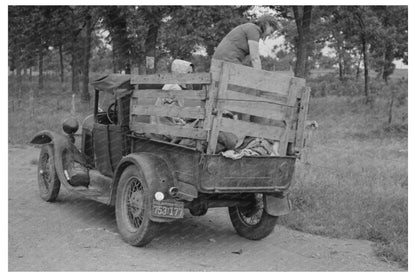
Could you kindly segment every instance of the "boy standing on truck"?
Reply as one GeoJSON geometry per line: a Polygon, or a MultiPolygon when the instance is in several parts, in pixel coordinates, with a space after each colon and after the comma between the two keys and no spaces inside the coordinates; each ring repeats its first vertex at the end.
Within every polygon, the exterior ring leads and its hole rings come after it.
{"type": "MultiPolygon", "coordinates": [[[[260,38],[263,40],[269,36],[278,29],[278,22],[276,18],[269,14],[261,15],[256,21],[239,25],[233,29],[225,36],[216,49],[211,60],[211,72],[215,71],[215,68],[219,67],[222,61],[224,61],[238,64],[242,64],[246,57],[250,56],[251,63],[253,68],[261,70],[261,62],[259,52],[259,42],[260,38]]],[[[259,123],[267,123],[264,119],[248,115],[244,114],[240,114],[240,118],[245,121],[249,121],[259,123]]]]}
{"type": "Polygon", "coordinates": [[[261,69],[261,63],[259,53],[259,42],[260,38],[265,39],[278,29],[278,23],[275,17],[268,14],[260,16],[256,21],[239,25],[233,29],[225,36],[216,49],[213,55],[212,62],[221,61],[225,61],[240,64],[242,64],[246,56],[250,56],[252,67],[257,69],[261,69]]]}

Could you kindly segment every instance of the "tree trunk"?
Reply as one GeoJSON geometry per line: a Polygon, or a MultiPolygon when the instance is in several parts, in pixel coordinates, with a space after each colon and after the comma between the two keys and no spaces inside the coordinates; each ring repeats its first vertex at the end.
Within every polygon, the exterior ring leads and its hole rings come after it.
{"type": "Polygon", "coordinates": [[[89,62],[91,55],[91,42],[92,24],[92,20],[90,15],[88,15],[86,19],[85,34],[84,38],[83,53],[82,84],[81,102],[89,102],[90,98],[89,91],[89,62]]]}
{"type": "MultiPolygon", "coordinates": [[[[43,49],[40,49],[39,54],[39,62],[38,67],[39,71],[38,80],[38,87],[39,91],[43,90],[44,86],[43,66],[43,49]]],[[[39,93],[38,91],[35,96],[37,97],[39,93]]]]}
{"type": "Polygon", "coordinates": [[[127,27],[128,23],[125,15],[125,11],[126,7],[118,6],[114,6],[105,8],[105,21],[109,28],[112,41],[113,63],[113,73],[122,73],[123,71],[127,74],[130,74],[131,70],[130,61],[130,56],[131,48],[130,41],[128,37],[127,27]]]}
{"type": "Polygon", "coordinates": [[[391,124],[392,122],[393,116],[393,112],[394,96],[395,96],[394,93],[394,89],[391,90],[391,95],[389,105],[389,109],[388,124],[391,124]]]}
{"type": "Polygon", "coordinates": [[[16,86],[15,90],[16,89],[15,93],[17,93],[19,99],[22,98],[22,80],[20,64],[18,62],[16,65],[16,75],[15,82],[16,86]]]}
{"type": "Polygon", "coordinates": [[[60,65],[60,77],[61,83],[64,83],[64,67],[63,56],[62,45],[59,45],[59,49],[60,65]]]}
{"type": "Polygon", "coordinates": [[[366,98],[365,103],[368,104],[371,102],[371,99],[368,87],[369,83],[369,79],[368,62],[367,43],[365,38],[363,36],[362,41],[362,50],[363,54],[364,70],[364,90],[365,96],[366,98]]]}
{"type": "Polygon", "coordinates": [[[298,35],[296,43],[296,55],[295,76],[298,77],[305,78],[307,74],[307,68],[306,68],[308,56],[307,50],[307,46],[310,41],[310,27],[312,12],[312,6],[293,6],[292,8],[293,10],[297,27],[298,35]]]}
{"type": "Polygon", "coordinates": [[[76,53],[76,48],[73,48],[72,51],[71,55],[72,57],[71,65],[72,73],[72,94],[78,94],[79,92],[79,70],[78,61],[76,53]]]}
{"type": "Polygon", "coordinates": [[[119,73],[118,70],[118,68],[116,60],[117,60],[116,57],[116,51],[114,41],[112,44],[112,57],[113,69],[113,73],[119,73]]]}
{"type": "Polygon", "coordinates": [[[383,78],[383,79],[387,84],[387,79],[385,78],[386,74],[385,75],[386,67],[386,47],[383,47],[383,51],[382,55],[383,65],[382,63],[380,74],[378,78],[383,78]]]}
{"type": "Polygon", "coordinates": [[[360,53],[360,55],[357,66],[356,73],[356,80],[360,79],[359,78],[360,72],[360,68],[362,56],[362,53],[360,53]]]}
{"type": "Polygon", "coordinates": [[[160,24],[152,23],[154,24],[150,24],[145,42],[145,54],[146,74],[152,74],[156,72],[156,63],[155,59],[156,55],[156,49],[157,37],[160,24]]]}
{"type": "Polygon", "coordinates": [[[342,54],[340,51],[340,49],[338,53],[338,57],[339,73],[339,78],[342,82],[343,78],[343,69],[342,54]]]}

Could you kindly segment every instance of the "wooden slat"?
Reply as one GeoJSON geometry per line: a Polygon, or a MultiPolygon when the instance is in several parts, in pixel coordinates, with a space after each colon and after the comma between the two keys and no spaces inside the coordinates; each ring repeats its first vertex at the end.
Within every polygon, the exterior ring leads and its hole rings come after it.
{"type": "Polygon", "coordinates": [[[259,102],[248,102],[228,100],[220,100],[223,104],[223,109],[230,111],[253,115],[270,119],[279,120],[284,120],[285,116],[286,106],[279,106],[274,104],[259,102]]]}
{"type": "Polygon", "coordinates": [[[205,100],[188,99],[184,99],[183,104],[186,107],[205,107],[205,100]]]}
{"type": "Polygon", "coordinates": [[[253,100],[251,99],[256,99],[264,101],[267,101],[279,104],[286,104],[287,102],[287,95],[282,94],[275,92],[266,91],[249,88],[236,85],[229,84],[227,90],[241,93],[239,95],[240,99],[248,99],[253,100]]]}
{"type": "Polygon", "coordinates": [[[303,146],[303,142],[305,127],[305,123],[307,116],[308,110],[308,106],[310,95],[310,89],[308,86],[305,91],[301,98],[300,107],[300,111],[298,115],[298,119],[296,129],[296,133],[295,146],[296,150],[301,150],[303,146]]]}
{"type": "Polygon", "coordinates": [[[163,98],[173,98],[188,99],[192,99],[201,100],[206,99],[206,92],[203,90],[164,90],[150,89],[148,90],[135,90],[133,93],[132,97],[141,98],[150,98],[155,99],[160,97],[163,98]]]}
{"type": "Polygon", "coordinates": [[[186,118],[203,119],[205,114],[204,109],[196,107],[181,107],[174,105],[165,105],[161,106],[147,105],[132,105],[132,109],[131,113],[137,115],[144,115],[173,117],[186,118]]]}
{"type": "Polygon", "coordinates": [[[147,134],[151,133],[156,134],[172,136],[177,137],[182,137],[194,139],[205,140],[207,139],[207,131],[201,129],[179,126],[174,126],[159,124],[151,124],[135,122],[130,122],[130,129],[135,132],[142,134],[144,133],[147,134]]]}
{"type": "Polygon", "coordinates": [[[165,74],[141,75],[133,75],[130,82],[132,84],[211,84],[211,78],[209,73],[201,73],[181,74],[163,73],[165,74]]]}
{"type": "Polygon", "coordinates": [[[288,107],[286,111],[286,115],[285,115],[287,122],[286,129],[283,137],[279,145],[279,155],[283,156],[287,156],[287,150],[290,134],[292,133],[293,125],[294,120],[297,112],[297,107],[295,106],[299,92],[304,89],[305,80],[297,78],[292,78],[289,90],[289,94],[288,105],[292,106],[294,107],[288,107]]]}
{"type": "Polygon", "coordinates": [[[249,136],[268,139],[280,141],[282,136],[285,132],[285,128],[272,126],[266,126],[254,123],[237,120],[230,119],[226,118],[222,118],[221,122],[219,125],[219,129],[222,131],[230,132],[236,135],[239,139],[244,137],[249,136]]]}
{"type": "Polygon", "coordinates": [[[288,93],[291,80],[292,79],[305,80],[298,78],[296,78],[269,71],[259,70],[250,67],[234,64],[230,64],[230,77],[229,84],[231,84],[269,92],[275,92],[280,94],[287,95],[288,93]]]}
{"type": "MultiPolygon", "coordinates": [[[[222,102],[218,101],[216,106],[217,112],[215,116],[213,117],[212,121],[212,125],[209,137],[207,150],[207,154],[214,154],[216,149],[218,137],[220,129],[221,120],[223,119],[222,116],[223,113],[222,102]]],[[[229,64],[227,63],[223,63],[222,66],[218,91],[218,97],[221,98],[225,93],[228,85],[229,71],[229,64]]]]}

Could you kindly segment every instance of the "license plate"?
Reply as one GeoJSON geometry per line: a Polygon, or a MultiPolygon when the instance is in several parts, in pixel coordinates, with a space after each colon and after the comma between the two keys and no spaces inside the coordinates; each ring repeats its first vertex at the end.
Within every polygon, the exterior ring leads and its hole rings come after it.
{"type": "Polygon", "coordinates": [[[184,203],[175,201],[163,200],[161,201],[153,200],[152,211],[152,215],[157,217],[174,218],[183,218],[184,214],[184,203]]]}

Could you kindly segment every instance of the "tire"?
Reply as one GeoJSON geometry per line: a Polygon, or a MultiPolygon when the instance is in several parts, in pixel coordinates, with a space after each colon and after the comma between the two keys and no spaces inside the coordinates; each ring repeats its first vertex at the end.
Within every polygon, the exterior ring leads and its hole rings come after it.
{"type": "Polygon", "coordinates": [[[123,240],[131,245],[141,247],[151,242],[151,241],[157,234],[160,224],[150,220],[151,204],[152,198],[150,194],[148,185],[140,169],[133,165],[129,165],[123,172],[118,183],[116,199],[116,219],[119,232],[123,240]]]}
{"type": "Polygon", "coordinates": [[[56,172],[55,165],[53,150],[53,146],[49,144],[44,144],[41,149],[38,164],[38,182],[40,197],[47,202],[51,202],[55,201],[59,193],[60,187],[60,182],[56,172]]]}
{"type": "Polygon", "coordinates": [[[232,224],[237,233],[241,236],[248,239],[253,240],[259,240],[264,238],[271,234],[277,222],[278,217],[272,216],[266,213],[264,209],[263,200],[263,194],[253,194],[253,202],[251,205],[242,207],[237,206],[229,207],[229,213],[232,224]]]}

